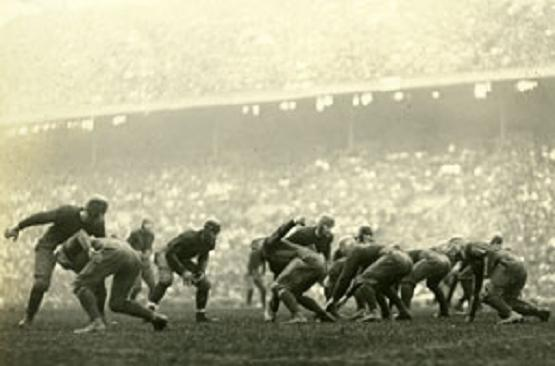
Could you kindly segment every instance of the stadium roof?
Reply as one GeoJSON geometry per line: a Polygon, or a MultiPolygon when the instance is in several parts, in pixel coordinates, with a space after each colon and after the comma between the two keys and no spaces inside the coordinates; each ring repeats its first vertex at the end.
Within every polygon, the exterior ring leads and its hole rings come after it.
{"type": "Polygon", "coordinates": [[[235,105],[239,106],[244,105],[277,102],[322,96],[366,92],[385,92],[405,90],[420,88],[439,88],[454,85],[468,84],[488,81],[492,82],[507,80],[539,79],[550,77],[555,77],[555,66],[546,67],[519,69],[509,69],[497,71],[462,73],[437,77],[427,77],[406,79],[397,77],[384,78],[371,82],[341,84],[298,90],[260,91],[253,93],[237,93],[187,98],[182,100],[154,102],[156,103],[107,105],[103,107],[94,105],[79,107],[72,107],[67,110],[37,114],[10,116],[0,116],[0,125],[12,127],[16,124],[26,124],[57,120],[66,120],[76,118],[94,118],[100,116],[107,115],[137,113],[146,113],[164,110],[174,110],[201,107],[235,105]]]}

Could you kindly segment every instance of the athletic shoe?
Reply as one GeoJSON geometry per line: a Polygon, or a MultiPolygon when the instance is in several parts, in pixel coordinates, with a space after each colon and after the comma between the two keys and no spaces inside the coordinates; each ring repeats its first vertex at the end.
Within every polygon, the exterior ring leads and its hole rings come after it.
{"type": "Polygon", "coordinates": [[[289,320],[282,323],[288,325],[293,324],[300,324],[309,322],[305,319],[307,318],[300,314],[298,314],[294,316],[289,320]]]}
{"type": "Polygon", "coordinates": [[[517,313],[513,312],[511,312],[511,314],[506,318],[501,320],[496,324],[502,325],[520,323],[524,321],[524,320],[523,316],[517,313]]]}
{"type": "Polygon", "coordinates": [[[204,312],[197,312],[196,315],[196,322],[201,323],[205,323],[218,322],[219,320],[215,318],[208,318],[204,312]]]}
{"type": "Polygon", "coordinates": [[[32,325],[32,320],[27,316],[26,316],[18,322],[18,327],[22,329],[30,328],[32,325]]]}
{"type": "Polygon", "coordinates": [[[165,315],[157,313],[155,313],[153,318],[151,322],[155,331],[161,331],[165,329],[167,325],[168,321],[168,319],[165,315]]]}
{"type": "Polygon", "coordinates": [[[86,326],[86,327],[77,329],[72,333],[76,334],[82,334],[98,332],[102,332],[106,330],[106,325],[100,319],[96,319],[98,320],[93,321],[86,326]]]}
{"type": "Polygon", "coordinates": [[[274,322],[276,318],[276,313],[271,311],[270,309],[266,308],[265,312],[264,313],[264,321],[267,322],[274,322]]]}
{"type": "Polygon", "coordinates": [[[543,309],[544,310],[539,310],[538,316],[542,322],[546,322],[549,320],[551,313],[549,310],[543,309]]]}
{"type": "Polygon", "coordinates": [[[408,321],[412,320],[412,316],[409,314],[397,314],[394,318],[395,320],[400,321],[408,321]]]}

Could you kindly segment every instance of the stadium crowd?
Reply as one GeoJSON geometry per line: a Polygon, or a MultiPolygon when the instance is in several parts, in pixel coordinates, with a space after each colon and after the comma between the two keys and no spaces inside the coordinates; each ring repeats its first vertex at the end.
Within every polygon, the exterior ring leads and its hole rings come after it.
{"type": "Polygon", "coordinates": [[[211,1],[103,1],[93,7],[86,0],[67,2],[9,0],[33,9],[0,24],[0,117],[5,118],[26,115],[44,115],[53,112],[77,113],[85,108],[92,113],[111,105],[139,105],[145,103],[170,103],[207,96],[224,96],[230,93],[252,93],[301,90],[346,83],[375,81],[382,78],[435,76],[455,73],[513,68],[548,66],[555,55],[555,5],[549,0],[458,1],[440,2],[428,0],[364,1],[357,0],[277,1],[240,0],[231,2],[211,1]]]}
{"type": "MultiPolygon", "coordinates": [[[[244,302],[244,276],[250,241],[273,230],[283,219],[300,214],[313,219],[322,213],[328,213],[336,218],[335,238],[351,234],[362,224],[369,224],[375,229],[378,242],[399,244],[405,249],[427,247],[438,244],[455,234],[481,239],[488,238],[497,230],[503,234],[507,246],[527,260],[530,272],[526,296],[548,302],[555,292],[555,277],[550,269],[555,261],[554,200],[555,150],[525,140],[513,141],[495,147],[466,149],[462,146],[450,145],[442,152],[419,151],[377,155],[363,147],[349,153],[338,151],[291,165],[245,165],[245,156],[239,163],[227,158],[215,164],[167,164],[145,170],[130,164],[124,169],[108,162],[94,173],[70,175],[57,169],[35,178],[30,172],[23,181],[14,186],[5,175],[0,184],[11,194],[1,196],[0,225],[5,228],[32,213],[67,203],[83,204],[92,193],[99,192],[110,199],[110,207],[106,220],[108,234],[126,238],[131,230],[137,228],[144,217],[150,217],[155,223],[155,249],[161,248],[172,238],[188,227],[200,227],[206,218],[214,215],[221,221],[223,230],[207,270],[214,286],[212,300],[236,304],[244,302]]],[[[1,269],[0,306],[23,305],[32,279],[33,247],[43,228],[31,228],[15,243],[5,240],[0,249],[1,269]]],[[[58,267],[47,300],[56,307],[76,300],[71,295],[72,274],[58,267]]],[[[177,284],[168,295],[174,299],[192,299],[192,297],[175,295],[192,290],[177,284]]]]}

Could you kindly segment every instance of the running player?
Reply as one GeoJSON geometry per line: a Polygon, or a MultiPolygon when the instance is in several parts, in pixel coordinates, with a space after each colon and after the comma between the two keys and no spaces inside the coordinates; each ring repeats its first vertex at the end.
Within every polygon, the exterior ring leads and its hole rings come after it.
{"type": "Polygon", "coordinates": [[[190,283],[196,287],[196,322],[210,322],[216,320],[206,317],[205,310],[207,304],[211,285],[206,276],[206,270],[209,259],[209,253],[215,249],[217,237],[221,229],[221,227],[218,221],[212,219],[205,222],[202,230],[188,230],[173,239],[168,243],[166,248],[157,254],[155,261],[159,271],[159,279],[149,297],[151,308],[156,308],[163,297],[167,289],[173,282],[173,273],[177,273],[184,281],[184,283],[190,283]],[[192,260],[196,257],[196,263],[192,260]]]}
{"type": "Polygon", "coordinates": [[[24,318],[19,323],[20,327],[30,327],[40,307],[44,294],[48,291],[56,261],[54,252],[57,246],[64,242],[82,228],[88,234],[98,237],[105,237],[105,230],[104,217],[108,207],[108,202],[104,197],[94,196],[82,207],[71,205],[66,205],[50,211],[45,211],[31,215],[5,231],[5,238],[17,240],[20,232],[28,227],[40,225],[51,224],[43,236],[39,239],[35,249],[34,282],[30,294],[24,318]]]}

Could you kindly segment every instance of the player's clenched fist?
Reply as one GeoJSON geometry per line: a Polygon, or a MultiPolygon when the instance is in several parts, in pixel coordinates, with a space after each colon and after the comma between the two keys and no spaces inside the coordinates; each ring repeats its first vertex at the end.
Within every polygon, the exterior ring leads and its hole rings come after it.
{"type": "Polygon", "coordinates": [[[15,242],[18,238],[19,232],[19,229],[16,227],[12,227],[5,230],[4,235],[5,238],[8,239],[13,239],[15,242]]]}

